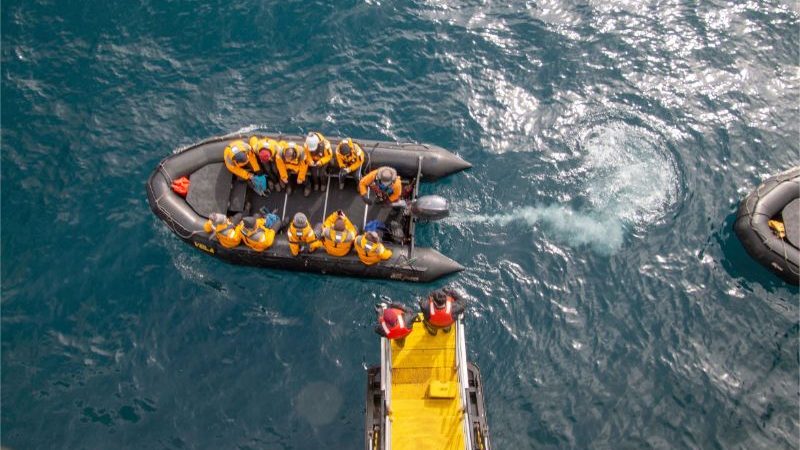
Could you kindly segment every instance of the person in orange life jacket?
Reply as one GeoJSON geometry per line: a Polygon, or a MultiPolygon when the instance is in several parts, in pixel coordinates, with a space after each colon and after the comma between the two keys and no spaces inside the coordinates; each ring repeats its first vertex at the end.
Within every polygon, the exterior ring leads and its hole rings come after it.
{"type": "Polygon", "coordinates": [[[241,223],[242,215],[238,213],[230,219],[221,213],[212,213],[204,225],[204,231],[211,234],[218,240],[223,247],[230,248],[234,248],[240,244],[242,237],[241,229],[242,227],[241,223]]]}
{"type": "Polygon", "coordinates": [[[430,335],[437,335],[438,329],[442,329],[446,334],[450,331],[452,325],[455,321],[464,311],[464,306],[459,300],[458,296],[454,291],[447,289],[441,289],[431,293],[427,299],[421,300],[419,304],[423,317],[423,324],[430,335]]]}
{"type": "Polygon", "coordinates": [[[258,252],[263,252],[272,246],[276,234],[281,226],[281,222],[277,215],[270,213],[265,216],[259,215],[251,216],[243,218],[241,231],[242,235],[242,241],[250,248],[258,252]]]}
{"type": "Polygon", "coordinates": [[[406,338],[412,331],[413,323],[417,318],[416,314],[404,306],[399,304],[392,303],[388,305],[382,303],[375,306],[378,314],[378,323],[374,329],[377,334],[391,340],[395,340],[399,347],[403,347],[406,338]]]}
{"type": "Polygon", "coordinates": [[[327,170],[332,157],[331,144],[320,132],[310,132],[307,136],[305,142],[305,149],[309,152],[310,158],[310,163],[311,181],[314,191],[323,191],[327,189],[327,170]]]}
{"type": "Polygon", "coordinates": [[[266,177],[258,162],[257,156],[250,145],[241,140],[235,140],[228,145],[224,150],[223,155],[224,162],[229,171],[244,181],[246,181],[254,191],[260,195],[264,195],[267,188],[266,177]]]}
{"type": "Polygon", "coordinates": [[[359,144],[355,142],[349,137],[340,141],[335,151],[335,168],[338,168],[339,186],[339,190],[343,190],[344,186],[344,178],[348,175],[352,173],[357,182],[360,182],[362,177],[361,171],[361,167],[364,163],[365,157],[364,153],[359,144]]]}
{"type": "Polygon", "coordinates": [[[366,204],[383,203],[392,203],[396,202],[400,199],[402,192],[402,181],[395,169],[387,166],[383,166],[372,171],[363,177],[359,183],[359,193],[366,204]],[[367,196],[370,191],[374,194],[372,198],[367,196]]]}
{"type": "Polygon", "coordinates": [[[293,256],[297,256],[304,249],[310,254],[323,245],[318,239],[315,232],[310,225],[306,216],[302,213],[296,213],[288,229],[288,238],[290,250],[293,256]]]}
{"type": "Polygon", "coordinates": [[[306,178],[309,165],[311,159],[309,153],[303,148],[298,146],[293,142],[289,142],[277,154],[275,160],[276,166],[279,174],[281,187],[285,187],[290,196],[292,192],[292,188],[289,182],[289,173],[296,173],[297,177],[297,184],[305,186],[303,194],[307,197],[311,192],[311,186],[306,178]]]}
{"type": "Polygon", "coordinates": [[[376,264],[382,261],[388,260],[393,255],[392,251],[384,246],[381,242],[380,236],[375,231],[369,231],[357,237],[354,242],[355,248],[361,262],[368,266],[376,264]]]}
{"type": "Polygon", "coordinates": [[[279,183],[279,178],[277,169],[275,165],[276,156],[281,148],[280,143],[273,139],[267,137],[261,138],[257,136],[250,136],[249,144],[257,155],[262,171],[267,176],[268,189],[280,191],[281,187],[279,183]]]}
{"type": "Polygon", "coordinates": [[[338,210],[328,216],[322,225],[322,241],[327,253],[333,256],[346,256],[350,251],[357,234],[357,231],[355,227],[342,210],[338,210]]]}

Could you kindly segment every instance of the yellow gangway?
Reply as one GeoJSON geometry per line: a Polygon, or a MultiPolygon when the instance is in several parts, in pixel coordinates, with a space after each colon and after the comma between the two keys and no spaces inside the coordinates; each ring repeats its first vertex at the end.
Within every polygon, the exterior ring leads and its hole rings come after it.
{"type": "Polygon", "coordinates": [[[395,450],[464,450],[470,437],[465,437],[465,421],[461,382],[457,363],[459,354],[458,344],[459,322],[447,333],[440,330],[435,337],[427,333],[421,323],[417,323],[402,347],[397,342],[384,340],[390,353],[391,367],[391,380],[387,413],[390,427],[390,449],[395,450]]]}

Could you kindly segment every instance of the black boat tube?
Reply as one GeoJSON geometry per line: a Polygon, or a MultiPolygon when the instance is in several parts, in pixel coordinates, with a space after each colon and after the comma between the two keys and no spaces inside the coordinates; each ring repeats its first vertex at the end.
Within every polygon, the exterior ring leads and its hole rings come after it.
{"type": "MultiPolygon", "coordinates": [[[[247,137],[242,135],[213,138],[184,149],[164,159],[148,179],[147,186],[148,201],[153,212],[167,224],[180,238],[199,249],[232,263],[283,269],[342,275],[420,282],[428,282],[449,274],[464,270],[463,266],[431,248],[416,248],[412,256],[398,247],[389,260],[370,266],[363,265],[355,254],[334,258],[323,251],[291,257],[286,239],[278,238],[268,252],[257,253],[244,246],[229,249],[222,246],[202,230],[206,219],[195,212],[184,199],[171,190],[172,180],[187,176],[206,165],[221,162],[224,148],[231,139],[247,137]]],[[[470,165],[442,148],[430,146],[423,147],[415,145],[401,149],[412,163],[404,160],[406,166],[413,167],[414,174],[418,168],[417,162],[420,153],[429,152],[422,156],[424,161],[430,161],[427,174],[422,168],[422,175],[434,179],[453,170],[462,170],[470,165]],[[443,161],[448,163],[447,168],[437,164],[443,161]]],[[[375,151],[382,150],[377,156],[373,155],[373,162],[380,165],[387,164],[385,157],[390,151],[376,147],[375,151]]],[[[279,136],[283,139],[296,139],[300,142],[301,136],[279,136]]],[[[396,145],[389,143],[395,151],[400,150],[396,145]]]]}
{"type": "Polygon", "coordinates": [[[800,250],[784,239],[777,236],[769,226],[768,222],[781,213],[785,206],[800,196],[800,167],[796,167],[770,178],[763,183],[740,203],[734,228],[736,234],[749,254],[755,259],[786,281],[795,284],[800,284],[800,250]]]}

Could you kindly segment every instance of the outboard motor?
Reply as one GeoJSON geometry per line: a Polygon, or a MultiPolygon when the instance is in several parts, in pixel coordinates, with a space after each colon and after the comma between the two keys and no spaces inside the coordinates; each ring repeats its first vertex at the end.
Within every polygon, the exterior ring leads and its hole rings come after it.
{"type": "Polygon", "coordinates": [[[409,204],[409,208],[410,214],[419,220],[434,221],[442,219],[449,215],[447,200],[439,195],[427,195],[418,198],[409,204]]]}

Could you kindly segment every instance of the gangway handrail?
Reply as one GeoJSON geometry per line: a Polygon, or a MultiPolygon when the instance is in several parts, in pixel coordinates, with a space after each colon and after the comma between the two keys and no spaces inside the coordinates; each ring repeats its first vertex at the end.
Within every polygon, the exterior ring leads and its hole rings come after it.
{"type": "Polygon", "coordinates": [[[465,449],[472,450],[472,433],[469,415],[469,404],[468,400],[469,380],[467,365],[468,365],[466,353],[465,334],[462,320],[459,318],[456,323],[456,369],[460,387],[460,395],[462,410],[462,423],[464,434],[465,449]]]}
{"type": "Polygon", "coordinates": [[[381,337],[381,390],[383,391],[384,405],[384,433],[383,437],[384,441],[384,450],[391,450],[391,389],[392,381],[391,377],[392,369],[391,340],[381,337]]]}

